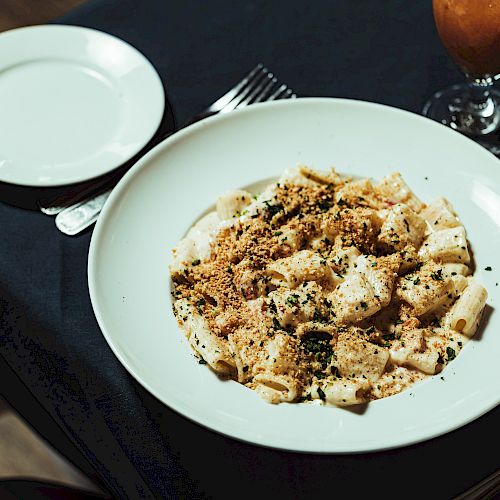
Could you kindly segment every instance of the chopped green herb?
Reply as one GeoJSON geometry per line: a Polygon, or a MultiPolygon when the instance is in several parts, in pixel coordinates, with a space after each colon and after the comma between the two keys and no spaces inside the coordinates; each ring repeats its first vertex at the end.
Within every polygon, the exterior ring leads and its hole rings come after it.
{"type": "Polygon", "coordinates": [[[440,268],[438,271],[431,273],[431,278],[436,281],[441,281],[443,280],[442,271],[440,268]]]}
{"type": "Polygon", "coordinates": [[[316,309],[313,316],[313,321],[321,323],[326,323],[328,322],[328,318],[326,317],[318,311],[316,309]]]}
{"type": "Polygon", "coordinates": [[[266,201],[266,206],[269,216],[269,218],[273,218],[275,215],[284,210],[284,208],[282,204],[272,205],[268,204],[270,203],[266,201]]]}
{"type": "Polygon", "coordinates": [[[307,396],[302,396],[298,398],[298,402],[311,401],[312,399],[311,395],[309,394],[305,395],[307,396]]]}
{"type": "Polygon", "coordinates": [[[448,359],[448,362],[452,361],[456,356],[455,350],[452,348],[447,346],[446,351],[448,359]]]}
{"type": "Polygon", "coordinates": [[[192,265],[195,266],[199,265],[201,261],[199,260],[201,259],[196,259],[192,261],[192,265]]]}
{"type": "Polygon", "coordinates": [[[319,200],[317,204],[318,208],[322,211],[320,212],[325,212],[329,210],[330,209],[332,205],[330,201],[326,200],[319,200]]]}
{"type": "Polygon", "coordinates": [[[330,343],[332,336],[325,332],[310,332],[301,339],[301,347],[306,353],[315,357],[321,364],[323,371],[329,365],[333,356],[333,349],[330,343]]]}
{"type": "Polygon", "coordinates": [[[318,391],[318,396],[319,396],[321,400],[326,401],[326,396],[323,390],[319,387],[318,386],[317,393],[318,391]]]}

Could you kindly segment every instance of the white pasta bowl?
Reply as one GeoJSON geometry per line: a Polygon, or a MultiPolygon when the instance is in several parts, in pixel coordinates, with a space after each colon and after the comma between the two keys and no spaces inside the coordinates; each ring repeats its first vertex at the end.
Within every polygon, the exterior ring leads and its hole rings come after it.
{"type": "Polygon", "coordinates": [[[90,295],[98,323],[109,345],[127,370],[147,389],[168,406],[197,423],[234,438],[261,445],[305,452],[336,453],[372,451],[402,446],[428,439],[462,426],[496,406],[500,400],[500,365],[498,361],[500,320],[495,308],[500,295],[497,252],[500,247],[500,162],[481,147],[457,133],[420,116],[381,105],[351,100],[311,98],[260,104],[227,115],[212,118],[186,128],[155,148],[130,170],[110,196],[96,226],[90,246],[88,274],[90,295]],[[221,381],[207,366],[198,364],[172,313],[170,271],[171,251],[190,227],[211,206],[220,193],[281,175],[282,170],[300,163],[323,170],[333,165],[341,173],[378,179],[397,170],[425,203],[444,195],[452,202],[467,231],[476,267],[475,276],[490,292],[482,326],[476,336],[443,372],[395,396],[371,402],[361,412],[312,404],[269,404],[252,391],[233,381],[221,381]]]}

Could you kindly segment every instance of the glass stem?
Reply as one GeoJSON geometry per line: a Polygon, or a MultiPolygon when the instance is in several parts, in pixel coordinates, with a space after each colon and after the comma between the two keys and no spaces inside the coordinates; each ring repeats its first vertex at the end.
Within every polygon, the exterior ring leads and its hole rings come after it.
{"type": "Polygon", "coordinates": [[[493,85],[493,82],[491,78],[485,78],[483,79],[473,78],[469,76],[467,77],[468,82],[470,95],[470,103],[472,108],[475,108],[479,111],[483,110],[487,107],[490,102],[490,91],[493,85]]]}
{"type": "Polygon", "coordinates": [[[477,78],[467,75],[467,91],[463,98],[450,105],[449,108],[452,114],[453,127],[458,130],[468,135],[477,136],[481,136],[486,135],[498,129],[500,125],[500,110],[495,98],[492,94],[493,79],[491,77],[477,78]]]}

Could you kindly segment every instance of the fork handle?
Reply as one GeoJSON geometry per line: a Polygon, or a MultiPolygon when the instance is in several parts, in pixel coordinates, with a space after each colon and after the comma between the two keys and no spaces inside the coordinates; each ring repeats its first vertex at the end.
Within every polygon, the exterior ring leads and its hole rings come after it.
{"type": "Polygon", "coordinates": [[[78,234],[96,221],[104,205],[112,190],[112,187],[105,192],[64,209],[58,213],[55,219],[56,227],[64,234],[72,236],[78,234]]]}
{"type": "Polygon", "coordinates": [[[222,112],[220,111],[212,111],[206,110],[194,116],[187,121],[183,126],[183,128],[188,126],[201,120],[202,119],[207,118],[214,115],[219,114],[222,112]]]}
{"type": "MultiPolygon", "coordinates": [[[[63,209],[56,214],[55,221],[56,227],[64,234],[72,236],[79,233],[94,223],[97,219],[104,205],[112,190],[122,177],[120,176],[106,183],[107,190],[103,192],[103,186],[98,186],[94,192],[82,200],[63,209]]],[[[169,131],[168,133],[160,135],[149,144],[149,147],[144,150],[130,162],[130,166],[136,162],[149,151],[154,147],[174,133],[176,131],[169,131]]]]}

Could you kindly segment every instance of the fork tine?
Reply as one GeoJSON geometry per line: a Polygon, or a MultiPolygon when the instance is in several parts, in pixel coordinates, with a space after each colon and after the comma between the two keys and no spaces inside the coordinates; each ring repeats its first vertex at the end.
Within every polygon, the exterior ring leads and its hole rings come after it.
{"type": "Polygon", "coordinates": [[[259,95],[255,96],[254,103],[260,102],[267,99],[266,96],[268,96],[271,90],[277,82],[277,78],[273,77],[259,95]]]}
{"type": "Polygon", "coordinates": [[[226,113],[232,111],[238,107],[242,107],[248,105],[252,98],[255,87],[260,85],[261,81],[266,78],[268,72],[267,68],[264,67],[257,73],[244,89],[225,106],[218,112],[222,113],[226,113]]]}
{"type": "Polygon", "coordinates": [[[252,93],[235,105],[234,101],[229,104],[229,108],[221,110],[222,113],[236,109],[239,109],[258,102],[275,100],[292,99],[298,98],[296,94],[284,84],[277,89],[272,96],[266,97],[277,81],[276,77],[272,77],[263,90],[259,93],[262,88],[262,84],[252,92],[252,93]]]}
{"type": "Polygon", "coordinates": [[[247,87],[256,76],[261,73],[264,68],[263,64],[259,63],[256,67],[251,70],[245,77],[232,88],[207,108],[207,112],[218,112],[226,106],[237,96],[241,93],[245,91],[247,87]]]}
{"type": "Polygon", "coordinates": [[[269,87],[270,83],[272,86],[272,83],[274,76],[272,73],[267,73],[263,79],[258,83],[252,91],[248,93],[244,99],[240,101],[236,107],[241,107],[249,104],[255,101],[256,96],[260,94],[264,90],[269,87]]]}
{"type": "Polygon", "coordinates": [[[292,90],[288,88],[283,94],[278,97],[278,99],[285,99],[292,98],[293,94],[294,95],[292,90]]]}
{"type": "Polygon", "coordinates": [[[280,96],[288,89],[287,85],[283,84],[267,99],[271,101],[274,100],[281,98],[280,96]]]}
{"type": "Polygon", "coordinates": [[[281,94],[273,100],[293,99],[296,99],[297,97],[297,96],[291,89],[287,89],[284,93],[281,94]]]}

